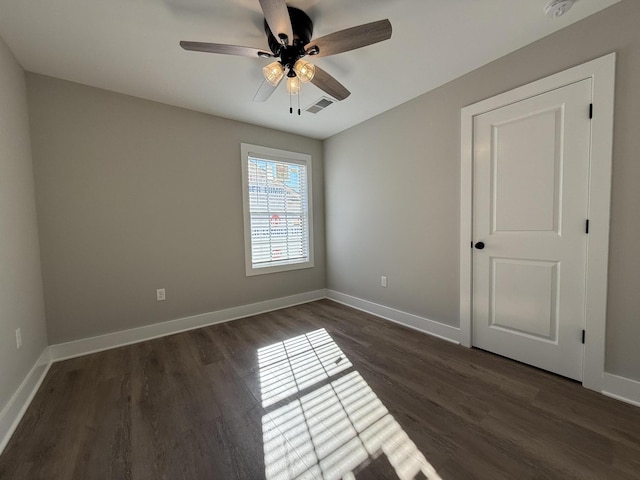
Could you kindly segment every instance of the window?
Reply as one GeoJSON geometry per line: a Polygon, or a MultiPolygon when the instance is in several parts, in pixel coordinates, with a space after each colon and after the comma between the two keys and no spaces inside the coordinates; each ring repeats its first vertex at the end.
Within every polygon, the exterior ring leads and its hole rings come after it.
{"type": "Polygon", "coordinates": [[[313,258],[311,204],[311,155],[285,151],[241,143],[242,160],[245,248],[246,275],[254,275],[313,267],[313,258]]]}

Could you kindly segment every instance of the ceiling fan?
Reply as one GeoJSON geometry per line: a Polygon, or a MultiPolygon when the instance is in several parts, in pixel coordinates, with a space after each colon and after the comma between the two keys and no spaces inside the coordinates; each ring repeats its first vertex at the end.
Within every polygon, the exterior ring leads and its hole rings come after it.
{"type": "Polygon", "coordinates": [[[262,58],[271,58],[278,59],[263,68],[265,79],[252,100],[259,102],[267,101],[286,75],[287,90],[290,96],[299,95],[301,83],[310,82],[337,100],[345,100],[351,92],[327,72],[303,59],[307,56],[323,57],[353,50],[387,40],[392,36],[392,26],[388,19],[378,21],[349,28],[312,40],[313,23],[306,13],[299,9],[287,6],[285,0],[259,0],[265,19],[264,23],[270,52],[250,47],[202,42],[181,41],[180,45],[184,50],[262,58]]]}

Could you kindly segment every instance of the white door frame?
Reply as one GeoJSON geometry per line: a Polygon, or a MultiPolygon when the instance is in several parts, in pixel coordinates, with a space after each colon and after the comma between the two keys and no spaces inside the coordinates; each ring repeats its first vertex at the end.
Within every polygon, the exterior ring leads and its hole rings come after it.
{"type": "MultiPolygon", "coordinates": [[[[585,322],[586,338],[584,351],[583,386],[601,392],[603,387],[605,352],[606,314],[612,155],[615,70],[615,52],[605,56],[463,108],[461,112],[461,216],[460,245],[460,344],[472,347],[472,273],[473,169],[473,120],[475,116],[560,87],[586,79],[592,79],[593,118],[591,124],[591,155],[589,171],[589,194],[588,217],[590,221],[590,230],[587,238],[585,322]]],[[[585,115],[589,115],[588,106],[585,106],[585,115]]]]}

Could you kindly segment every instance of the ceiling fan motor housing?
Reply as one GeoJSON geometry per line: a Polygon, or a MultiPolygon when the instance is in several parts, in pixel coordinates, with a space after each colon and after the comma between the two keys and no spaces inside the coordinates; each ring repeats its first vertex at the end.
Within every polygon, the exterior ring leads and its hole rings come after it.
{"type": "Polygon", "coordinates": [[[274,36],[265,20],[264,25],[268,40],[269,47],[273,54],[280,57],[282,65],[291,68],[295,62],[306,54],[304,47],[310,42],[313,32],[313,23],[306,13],[299,9],[292,7],[287,7],[291,21],[292,29],[294,38],[289,40],[288,45],[283,46],[279,39],[274,36]]]}

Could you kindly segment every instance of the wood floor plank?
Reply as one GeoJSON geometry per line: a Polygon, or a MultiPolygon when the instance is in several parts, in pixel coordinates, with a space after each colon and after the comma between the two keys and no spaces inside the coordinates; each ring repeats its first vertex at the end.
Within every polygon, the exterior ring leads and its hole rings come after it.
{"type": "Polygon", "coordinates": [[[211,332],[211,329],[202,328],[188,332],[187,337],[191,346],[190,351],[195,357],[201,365],[207,365],[214,362],[222,360],[224,357],[224,353],[217,345],[211,332]]]}
{"type": "Polygon", "coordinates": [[[131,479],[131,467],[130,458],[131,446],[130,403],[131,397],[130,384],[131,378],[130,374],[124,374],[121,379],[110,378],[99,382],[96,389],[95,408],[84,429],[83,433],[78,440],[80,448],[73,475],[73,479],[108,479],[117,478],[125,480],[131,479]]]}
{"type": "Polygon", "coordinates": [[[442,480],[497,479],[579,479],[636,480],[640,478],[640,409],[584,389],[575,382],[475,349],[468,349],[425,335],[328,300],[323,300],[56,363],[52,367],[0,459],[0,480],[133,479],[250,479],[339,478],[349,472],[357,479],[398,479],[403,468],[407,471],[401,478],[431,479],[435,470],[442,480]]]}
{"type": "MultiPolygon", "coordinates": [[[[396,384],[388,380],[387,376],[370,370],[364,366],[360,366],[360,371],[381,399],[390,409],[391,413],[402,419],[403,415],[411,415],[418,424],[416,428],[429,432],[443,444],[447,445],[447,449],[438,448],[437,453],[448,453],[447,468],[453,472],[448,478],[466,479],[466,471],[461,467],[465,464],[471,464],[483,476],[474,478],[532,478],[536,461],[515,442],[502,438],[496,438],[467,417],[456,415],[452,410],[408,389],[402,384],[396,384]]],[[[431,447],[424,442],[419,442],[418,447],[427,451],[431,447]]],[[[437,455],[434,459],[436,466],[441,462],[437,455]]],[[[539,469],[544,471],[544,466],[539,469]]]]}
{"type": "Polygon", "coordinates": [[[620,443],[640,451],[640,408],[619,402],[613,405],[602,395],[579,388],[557,388],[541,390],[532,403],[538,408],[545,410],[585,428],[592,430],[620,443]]]}

